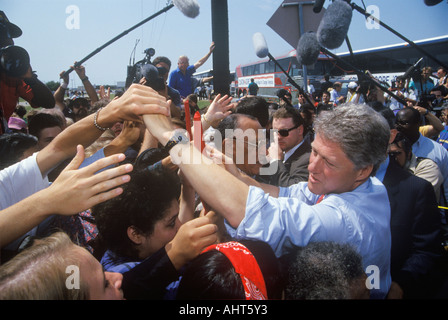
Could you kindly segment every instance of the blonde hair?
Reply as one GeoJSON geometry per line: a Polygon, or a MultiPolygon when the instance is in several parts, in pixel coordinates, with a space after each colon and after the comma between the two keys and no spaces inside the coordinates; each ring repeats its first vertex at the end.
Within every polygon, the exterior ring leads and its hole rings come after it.
{"type": "Polygon", "coordinates": [[[77,265],[79,260],[78,247],[72,243],[66,233],[58,232],[50,236],[40,240],[36,240],[32,246],[26,249],[0,267],[0,300],[84,300],[89,299],[89,286],[80,279],[80,289],[71,289],[67,287],[66,282],[69,275],[66,272],[66,268],[71,265],[77,265]]]}

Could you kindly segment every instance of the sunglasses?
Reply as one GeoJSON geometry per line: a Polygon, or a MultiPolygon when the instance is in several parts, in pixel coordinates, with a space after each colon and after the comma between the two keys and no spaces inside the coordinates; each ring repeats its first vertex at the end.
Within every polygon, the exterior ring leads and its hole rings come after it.
{"type": "Polygon", "coordinates": [[[280,136],[285,137],[289,136],[289,132],[299,127],[299,125],[297,125],[292,128],[288,129],[279,129],[278,132],[280,136]]]}

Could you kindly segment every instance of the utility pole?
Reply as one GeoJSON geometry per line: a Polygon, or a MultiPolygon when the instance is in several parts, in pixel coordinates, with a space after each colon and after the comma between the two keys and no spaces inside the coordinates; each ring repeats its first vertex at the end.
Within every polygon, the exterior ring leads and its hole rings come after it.
{"type": "Polygon", "coordinates": [[[212,0],[211,3],[212,31],[212,37],[215,44],[215,49],[213,52],[213,88],[215,93],[223,95],[230,94],[230,85],[231,83],[229,65],[229,42],[228,19],[228,7],[227,0],[212,0]]]}

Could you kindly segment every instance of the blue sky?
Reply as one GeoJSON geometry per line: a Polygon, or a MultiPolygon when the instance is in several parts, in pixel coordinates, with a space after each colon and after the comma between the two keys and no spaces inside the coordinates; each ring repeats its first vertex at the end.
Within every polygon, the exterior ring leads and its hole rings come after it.
{"type": "MultiPolygon", "coordinates": [[[[29,52],[32,66],[42,81],[58,80],[60,72],[69,68],[74,61],[82,59],[91,52],[127,29],[153,14],[166,6],[167,0],[22,0],[18,1],[0,0],[0,7],[6,14],[10,21],[21,27],[23,35],[15,40],[15,44],[24,48],[29,52]],[[79,28],[68,28],[66,24],[72,14],[65,12],[70,5],[79,9],[79,28]]],[[[209,0],[197,0],[200,6],[200,15],[194,19],[188,18],[175,8],[143,25],[104,49],[85,63],[87,74],[93,84],[113,84],[126,79],[126,68],[136,41],[140,39],[136,52],[136,61],[142,58],[144,49],[151,47],[156,50],[156,55],[163,55],[169,57],[176,68],[178,56],[186,54],[190,59],[190,63],[194,63],[206,53],[212,40],[211,21],[211,5],[209,0]]],[[[293,48],[266,24],[283,1],[279,0],[228,0],[229,18],[229,42],[230,70],[234,70],[237,65],[258,60],[252,44],[252,37],[255,32],[262,32],[268,44],[270,53],[275,56],[284,54],[293,48]]],[[[414,41],[448,34],[448,4],[447,0],[433,7],[426,6],[423,0],[353,0],[360,6],[376,5],[379,10],[379,19],[384,22],[408,38],[414,41]]],[[[364,17],[354,10],[348,36],[354,50],[405,42],[385,29],[367,29],[364,17]]],[[[81,84],[75,73],[71,73],[70,87],[81,84]]],[[[198,70],[203,71],[212,67],[212,58],[198,70]]],[[[344,43],[335,53],[349,51],[344,43]]],[[[325,7],[331,2],[327,0],[325,7]]]]}

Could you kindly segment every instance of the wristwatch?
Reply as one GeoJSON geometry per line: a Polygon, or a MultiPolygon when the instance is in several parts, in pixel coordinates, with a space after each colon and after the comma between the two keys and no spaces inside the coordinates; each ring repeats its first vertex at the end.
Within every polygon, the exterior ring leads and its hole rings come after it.
{"type": "Polygon", "coordinates": [[[163,148],[164,150],[168,152],[176,145],[180,143],[185,144],[189,143],[189,138],[188,138],[186,130],[180,129],[176,129],[173,133],[172,137],[171,137],[167,143],[163,148]]]}

